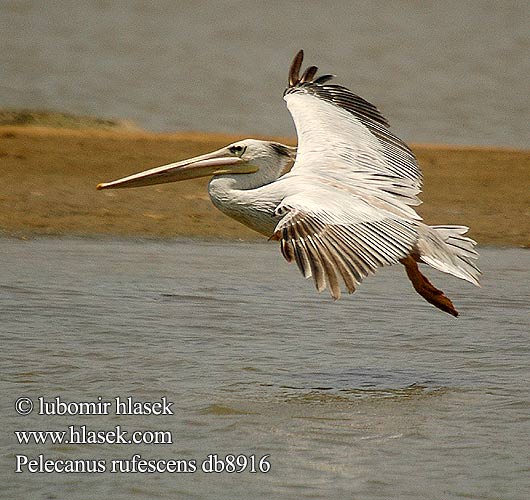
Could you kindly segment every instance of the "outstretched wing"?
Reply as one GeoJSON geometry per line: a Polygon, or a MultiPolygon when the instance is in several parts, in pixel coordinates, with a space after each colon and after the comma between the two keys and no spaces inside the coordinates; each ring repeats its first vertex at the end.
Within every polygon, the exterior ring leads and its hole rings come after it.
{"type": "Polygon", "coordinates": [[[296,160],[291,171],[280,180],[289,183],[296,193],[285,197],[276,210],[276,216],[282,216],[273,236],[280,241],[283,255],[290,262],[295,261],[306,278],[313,276],[318,291],[327,287],[334,298],[340,297],[339,277],[343,280],[349,293],[353,292],[357,284],[380,267],[393,264],[410,254],[418,238],[416,221],[419,217],[411,207],[420,203],[416,195],[420,192],[422,176],[414,155],[403,142],[389,131],[387,122],[376,107],[343,87],[326,83],[333,77],[325,75],[315,79],[317,68],[312,65],[299,77],[303,54],[300,50],[293,62],[289,77],[289,85],[284,96],[298,132],[298,144],[296,160]]]}
{"type": "Polygon", "coordinates": [[[317,68],[313,66],[307,69],[300,79],[299,75],[303,54],[301,50],[293,62],[290,73],[289,86],[285,92],[284,97],[295,124],[298,136],[298,145],[296,161],[291,171],[300,175],[315,175],[333,179],[346,189],[351,186],[355,188],[371,188],[382,191],[380,196],[393,196],[396,202],[415,206],[420,203],[416,196],[420,191],[422,179],[421,171],[413,154],[406,144],[388,130],[388,123],[375,106],[341,86],[327,83],[331,75],[314,79],[317,68]]]}
{"type": "Polygon", "coordinates": [[[318,291],[322,291],[327,286],[333,298],[338,299],[340,294],[339,278],[343,281],[349,293],[354,292],[357,285],[369,274],[374,274],[377,268],[394,264],[411,253],[412,248],[417,240],[417,231],[414,222],[373,206],[360,197],[353,197],[349,193],[329,187],[315,185],[299,193],[286,197],[276,209],[276,215],[284,215],[277,225],[273,238],[280,240],[282,255],[290,262],[296,262],[301,272],[306,278],[313,277],[318,291]]]}

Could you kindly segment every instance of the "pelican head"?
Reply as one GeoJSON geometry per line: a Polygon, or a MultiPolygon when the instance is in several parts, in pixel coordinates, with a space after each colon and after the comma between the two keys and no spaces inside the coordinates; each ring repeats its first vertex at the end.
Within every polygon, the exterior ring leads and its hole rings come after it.
{"type": "Polygon", "coordinates": [[[215,176],[232,177],[244,180],[245,188],[253,188],[273,181],[283,174],[294,159],[296,149],[276,142],[265,141],[253,139],[245,139],[229,145],[216,151],[182,161],[158,167],[144,171],[113,181],[98,184],[96,189],[110,189],[138,187],[157,184],[173,182],[208,176],[215,176]]]}

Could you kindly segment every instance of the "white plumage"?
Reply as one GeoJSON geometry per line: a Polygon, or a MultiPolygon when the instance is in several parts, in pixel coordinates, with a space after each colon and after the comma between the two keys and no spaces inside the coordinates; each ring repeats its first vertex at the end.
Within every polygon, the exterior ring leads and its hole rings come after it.
{"type": "Polygon", "coordinates": [[[317,67],[311,66],[299,77],[303,54],[301,50],[293,61],[284,97],[299,136],[297,149],[274,142],[246,139],[206,155],[151,170],[97,186],[101,189],[140,186],[210,175],[209,194],[216,207],[231,217],[272,239],[279,240],[282,253],[289,262],[296,262],[305,278],[313,277],[318,291],[328,288],[335,300],[341,296],[341,280],[350,294],[363,279],[381,267],[401,262],[418,293],[435,306],[454,315],[458,314],[449,299],[418,271],[418,261],[477,285],[480,272],[474,262],[478,256],[474,248],[475,242],[464,236],[468,229],[463,226],[429,226],[423,223],[413,207],[421,203],[417,196],[421,190],[422,176],[415,157],[407,145],[391,132],[385,119],[374,106],[342,86],[329,84],[330,74],[315,79],[317,67]]]}

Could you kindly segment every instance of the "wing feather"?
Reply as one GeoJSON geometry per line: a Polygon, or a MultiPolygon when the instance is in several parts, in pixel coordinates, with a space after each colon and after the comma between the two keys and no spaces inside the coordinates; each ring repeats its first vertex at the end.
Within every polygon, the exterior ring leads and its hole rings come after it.
{"type": "MultiPolygon", "coordinates": [[[[281,248],[290,248],[300,269],[306,278],[312,276],[318,291],[328,288],[332,297],[336,299],[340,297],[339,276],[348,290],[351,294],[360,282],[379,268],[397,263],[401,259],[409,255],[417,240],[417,231],[414,222],[400,218],[394,214],[373,208],[360,199],[351,196],[347,193],[324,187],[319,187],[286,197],[277,208],[277,213],[283,214],[276,227],[274,235],[280,240],[281,248]]],[[[282,250],[286,260],[290,261],[291,251],[282,250]]]]}
{"type": "Polygon", "coordinates": [[[293,246],[294,254],[297,265],[303,276],[307,279],[311,277],[312,273],[309,258],[305,249],[304,245],[293,244],[298,241],[299,237],[293,225],[287,226],[287,227],[286,235],[288,239],[287,239],[293,246]]]}
{"type": "Polygon", "coordinates": [[[325,288],[326,283],[333,298],[337,300],[340,296],[340,286],[335,271],[335,267],[329,254],[325,246],[319,243],[318,238],[318,233],[313,226],[310,219],[302,219],[301,225],[307,237],[308,248],[309,248],[313,258],[319,263],[325,276],[325,282],[321,284],[322,288],[318,288],[320,291],[325,288]]]}
{"type": "MultiPolygon", "coordinates": [[[[310,242],[311,235],[303,231],[297,233],[297,244],[303,249],[307,256],[312,275],[314,280],[317,291],[321,292],[326,288],[326,284],[323,267],[318,254],[314,250],[310,242]]],[[[300,219],[296,222],[299,223],[300,219]]]]}
{"type": "Polygon", "coordinates": [[[300,81],[299,73],[300,73],[301,66],[303,59],[303,52],[301,49],[296,55],[292,63],[289,74],[289,83],[290,87],[297,85],[300,81]]]}
{"type": "Polygon", "coordinates": [[[294,261],[296,259],[294,247],[291,241],[285,237],[282,237],[280,241],[281,247],[281,252],[285,259],[290,263],[294,261]]]}
{"type": "Polygon", "coordinates": [[[311,66],[306,69],[301,79],[301,83],[311,82],[319,69],[315,66],[311,66]]]}

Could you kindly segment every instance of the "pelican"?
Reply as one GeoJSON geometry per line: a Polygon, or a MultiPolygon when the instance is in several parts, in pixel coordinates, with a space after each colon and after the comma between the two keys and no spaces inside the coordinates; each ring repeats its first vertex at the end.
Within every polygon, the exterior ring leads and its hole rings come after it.
{"type": "Polygon", "coordinates": [[[275,142],[252,139],[241,140],[216,151],[190,159],[158,167],[98,185],[98,189],[130,188],[211,176],[208,191],[213,204],[224,213],[272,240],[278,240],[283,257],[289,262],[295,262],[306,279],[312,277],[319,292],[327,288],[334,300],[341,297],[341,281],[348,293],[353,293],[362,280],[379,268],[401,263],[415,290],[432,305],[454,316],[459,315],[451,300],[419,271],[419,262],[477,285],[480,272],[474,262],[478,257],[474,241],[464,235],[469,228],[455,225],[427,226],[413,208],[421,203],[418,197],[422,183],[422,173],[414,155],[407,145],[389,130],[389,124],[376,107],[343,86],[328,83],[334,75],[317,76],[317,67],[310,66],[299,76],[304,55],[301,49],[293,60],[284,97],[297,131],[298,147],[294,148],[275,142]]]}

